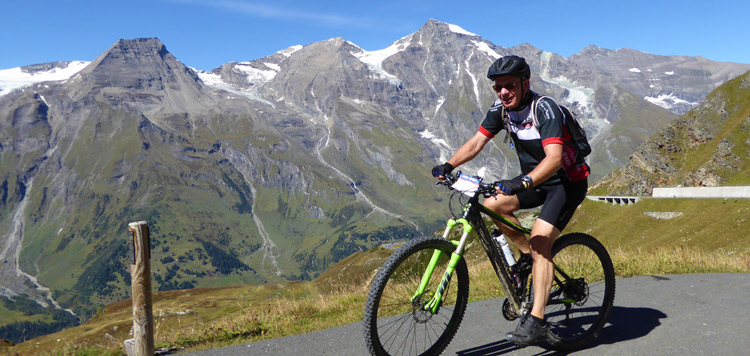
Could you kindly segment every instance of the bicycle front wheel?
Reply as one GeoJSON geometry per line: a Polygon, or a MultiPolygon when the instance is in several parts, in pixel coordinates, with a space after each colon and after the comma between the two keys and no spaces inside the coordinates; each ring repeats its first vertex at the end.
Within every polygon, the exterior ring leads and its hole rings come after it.
{"type": "Polygon", "coordinates": [[[469,291],[469,280],[467,267],[464,258],[459,261],[448,284],[444,286],[442,302],[435,312],[426,307],[441,287],[445,272],[455,247],[450,241],[439,237],[424,237],[411,241],[397,250],[386,262],[375,277],[367,299],[363,321],[367,346],[371,354],[379,356],[414,355],[437,355],[445,349],[455,334],[466,310],[469,291]],[[434,270],[428,268],[436,251],[440,251],[434,270]],[[432,270],[431,274],[425,272],[432,270]]]}
{"type": "Polygon", "coordinates": [[[545,312],[548,325],[548,341],[554,348],[564,350],[573,350],[582,348],[595,339],[603,328],[612,310],[615,292],[615,275],[610,256],[603,245],[589,234],[573,233],[562,236],[555,241],[552,251],[555,268],[555,274],[550,297],[545,312]]]}

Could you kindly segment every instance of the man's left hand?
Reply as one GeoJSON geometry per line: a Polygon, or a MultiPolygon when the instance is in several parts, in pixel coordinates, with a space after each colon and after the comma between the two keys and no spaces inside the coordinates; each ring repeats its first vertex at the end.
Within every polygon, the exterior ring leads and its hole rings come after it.
{"type": "Polygon", "coordinates": [[[507,195],[513,195],[532,188],[533,184],[532,179],[528,176],[524,176],[510,180],[502,180],[498,182],[498,189],[507,195]]]}

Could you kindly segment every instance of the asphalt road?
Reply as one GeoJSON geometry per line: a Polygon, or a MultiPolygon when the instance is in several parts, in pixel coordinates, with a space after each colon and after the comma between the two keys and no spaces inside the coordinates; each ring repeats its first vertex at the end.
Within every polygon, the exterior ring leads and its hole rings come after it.
{"type": "MultiPolygon", "coordinates": [[[[569,354],[603,356],[630,355],[750,355],[750,274],[695,274],[689,275],[647,276],[618,279],[613,313],[599,338],[589,348],[569,354]]],[[[517,348],[503,339],[504,333],[515,328],[516,323],[505,321],[500,312],[503,298],[470,303],[458,333],[443,355],[476,356],[507,355],[559,355],[554,351],[538,346],[517,348]]],[[[356,323],[321,331],[213,350],[181,354],[197,356],[274,355],[367,355],[361,323],[356,323]]]]}

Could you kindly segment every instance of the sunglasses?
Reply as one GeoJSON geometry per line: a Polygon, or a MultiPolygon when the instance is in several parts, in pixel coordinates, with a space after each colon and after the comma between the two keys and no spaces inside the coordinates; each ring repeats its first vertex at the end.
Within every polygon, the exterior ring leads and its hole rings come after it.
{"type": "Polygon", "coordinates": [[[501,91],[503,89],[510,91],[517,87],[519,83],[510,83],[502,86],[494,85],[491,87],[497,92],[501,91]]]}

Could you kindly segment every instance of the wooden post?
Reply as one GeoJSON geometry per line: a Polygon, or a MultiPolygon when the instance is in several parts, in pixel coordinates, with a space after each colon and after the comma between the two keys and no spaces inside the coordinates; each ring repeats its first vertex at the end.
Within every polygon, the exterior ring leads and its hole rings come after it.
{"type": "Polygon", "coordinates": [[[149,231],[147,222],[141,221],[128,224],[134,255],[131,271],[133,311],[133,339],[126,340],[124,344],[128,356],[154,356],[153,312],[152,305],[150,260],[150,250],[149,231]]]}

